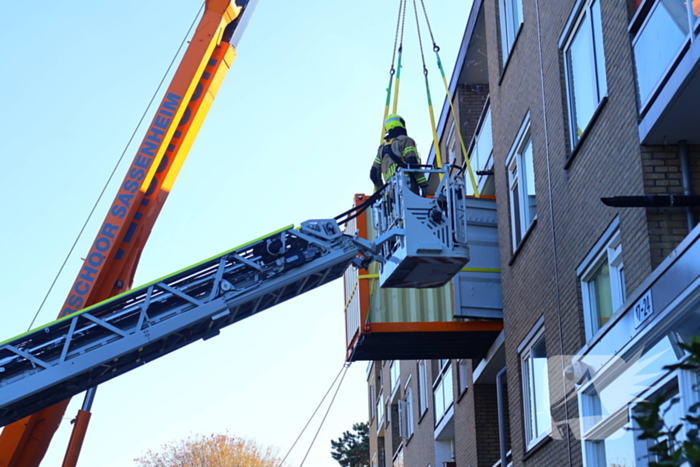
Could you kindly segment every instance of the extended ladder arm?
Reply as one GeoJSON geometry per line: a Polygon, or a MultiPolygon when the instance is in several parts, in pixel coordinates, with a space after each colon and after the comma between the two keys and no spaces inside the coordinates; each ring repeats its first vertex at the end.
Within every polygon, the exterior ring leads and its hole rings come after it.
{"type": "Polygon", "coordinates": [[[341,277],[347,267],[360,259],[357,254],[373,246],[342,233],[334,220],[303,222],[300,229],[286,228],[171,275],[70,315],[0,344],[0,424],[10,423],[133,369],[195,341],[216,336],[222,328],[341,277]]]}

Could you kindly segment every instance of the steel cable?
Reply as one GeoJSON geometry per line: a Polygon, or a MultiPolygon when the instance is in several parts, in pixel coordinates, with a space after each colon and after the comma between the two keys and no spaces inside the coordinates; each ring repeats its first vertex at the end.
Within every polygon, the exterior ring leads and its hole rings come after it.
{"type": "MultiPolygon", "coordinates": [[[[345,375],[344,376],[343,370],[347,371],[349,364],[345,363],[343,365],[319,403],[297,437],[285,456],[278,465],[278,467],[282,467],[284,463],[289,456],[296,445],[306,430],[318,411],[332,389],[335,385],[339,377],[343,374],[343,379],[345,375]]],[[[335,394],[332,398],[335,399],[335,394]]],[[[337,386],[340,387],[340,384],[337,386]]],[[[336,393],[337,395],[337,388],[336,393]]],[[[307,453],[308,456],[308,450],[307,453]]]]}
{"type": "Polygon", "coordinates": [[[308,456],[319,433],[332,407],[343,381],[349,367],[351,363],[344,363],[343,369],[342,376],[340,380],[333,396],[317,430],[304,457],[301,462],[299,467],[303,467],[305,461],[308,456]]]}
{"type": "Polygon", "coordinates": [[[84,223],[56,275],[33,318],[27,330],[31,329],[65,267],[78,242],[82,236],[97,207],[122,161],[126,153],[156,97],[185,43],[204,8],[204,2],[195,17],[173,58],[156,89],[126,145],[124,149],[96,200],[84,223]]]}

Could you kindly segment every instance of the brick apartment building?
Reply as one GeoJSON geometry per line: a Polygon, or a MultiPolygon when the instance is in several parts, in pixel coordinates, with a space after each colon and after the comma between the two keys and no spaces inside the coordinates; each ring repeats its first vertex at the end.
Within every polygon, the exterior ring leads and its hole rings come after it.
{"type": "MultiPolygon", "coordinates": [[[[481,194],[496,195],[501,276],[503,330],[478,359],[372,361],[368,368],[372,467],[452,467],[513,465],[538,466],[643,466],[649,445],[634,438],[632,417],[639,399],[680,396],[682,402],[666,413],[668,423],[676,422],[697,399],[697,375],[679,371],[669,375],[661,368],[684,357],[678,345],[700,329],[700,227],[695,227],[700,209],[664,206],[669,196],[700,195],[700,40],[700,0],[474,0],[450,86],[481,194]],[[600,198],[626,196],[648,207],[610,207],[600,198]]],[[[443,161],[459,164],[463,161],[454,121],[445,105],[438,124],[443,161]]],[[[470,297],[461,294],[453,305],[457,310],[470,297]]]]}

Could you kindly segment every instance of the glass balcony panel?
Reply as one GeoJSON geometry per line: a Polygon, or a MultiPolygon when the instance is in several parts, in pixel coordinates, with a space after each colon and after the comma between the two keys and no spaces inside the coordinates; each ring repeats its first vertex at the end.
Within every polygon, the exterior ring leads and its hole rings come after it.
{"type": "Polygon", "coordinates": [[[437,426],[444,415],[452,405],[453,401],[453,388],[452,367],[450,366],[441,377],[441,378],[434,390],[435,412],[435,424],[437,426]]]}
{"type": "Polygon", "coordinates": [[[475,171],[484,170],[488,159],[491,153],[493,145],[492,136],[491,113],[489,108],[486,114],[475,145],[475,153],[472,159],[472,166],[475,171]]]}
{"type": "Polygon", "coordinates": [[[658,83],[662,78],[680,49],[689,33],[688,14],[684,0],[659,0],[649,13],[649,17],[647,21],[639,32],[634,46],[640,102],[645,103],[658,83]]]}

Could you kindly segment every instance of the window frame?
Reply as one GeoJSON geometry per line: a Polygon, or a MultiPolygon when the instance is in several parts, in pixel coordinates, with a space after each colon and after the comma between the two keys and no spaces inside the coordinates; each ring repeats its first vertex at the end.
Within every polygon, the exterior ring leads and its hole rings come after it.
{"type": "Polygon", "coordinates": [[[454,118],[451,123],[450,128],[446,142],[447,158],[447,163],[452,165],[456,165],[456,162],[459,156],[459,146],[458,139],[456,133],[456,127],[454,118]]]}
{"type": "Polygon", "coordinates": [[[432,392],[434,404],[434,426],[438,426],[449,410],[454,404],[454,386],[452,362],[450,359],[439,359],[439,371],[432,386],[432,392]],[[436,399],[439,395],[444,397],[444,409],[441,414],[437,412],[438,404],[436,399]],[[451,391],[447,391],[448,387],[451,391]]]}
{"type": "Polygon", "coordinates": [[[419,419],[427,412],[429,406],[428,399],[428,386],[427,369],[426,360],[418,360],[417,364],[418,384],[419,412],[419,419]]]}
{"type": "Polygon", "coordinates": [[[597,3],[600,14],[600,0],[579,0],[575,6],[560,41],[560,47],[563,58],[567,117],[568,121],[568,135],[572,152],[582,140],[588,129],[596,119],[599,109],[604,103],[608,94],[607,76],[605,54],[605,50],[601,15],[600,31],[596,31],[593,10],[593,4],[597,3]],[[576,96],[572,89],[572,73],[569,55],[572,45],[586,18],[588,21],[590,38],[589,47],[594,63],[590,67],[596,90],[596,101],[588,120],[583,127],[577,126],[576,109],[576,96]],[[597,50],[598,45],[596,33],[600,34],[599,41],[602,51],[597,50]],[[603,83],[600,82],[602,72],[603,83]],[[580,134],[575,130],[580,129],[580,134]]]}
{"type": "MultiPolygon", "coordinates": [[[[551,406],[548,357],[545,356],[545,364],[544,375],[546,378],[546,388],[543,389],[546,395],[547,411],[549,415],[549,422],[548,426],[544,427],[535,434],[531,432],[532,417],[534,416],[536,421],[536,408],[531,407],[531,397],[536,397],[538,386],[531,381],[531,374],[530,369],[532,365],[527,362],[532,361],[532,351],[543,339],[546,350],[545,328],[542,324],[534,328],[526,339],[518,349],[522,384],[522,392],[523,412],[524,432],[526,451],[530,450],[551,434],[553,425],[551,411],[551,406]],[[535,393],[530,392],[534,388],[535,393]]],[[[538,324],[543,321],[542,318],[538,324]]]]}
{"type": "Polygon", "coordinates": [[[520,32],[524,19],[523,0],[499,0],[499,21],[502,59],[502,69],[505,69],[505,66],[508,62],[520,32]],[[514,12],[519,14],[519,18],[514,17],[514,12]]]}
{"type": "MultiPolygon", "coordinates": [[[[487,98],[476,126],[476,130],[468,146],[468,157],[472,170],[474,171],[480,193],[483,191],[488,181],[493,178],[493,174],[478,175],[476,172],[481,171],[485,172],[493,168],[493,126],[492,115],[490,105],[490,97],[487,98]],[[488,155],[479,154],[478,148],[485,137],[484,132],[485,126],[488,121],[489,124],[490,142],[490,147],[488,155]]],[[[472,194],[473,190],[470,183],[467,183],[467,188],[468,194],[472,194]]]]}
{"type": "Polygon", "coordinates": [[[398,392],[398,388],[400,387],[401,383],[401,379],[400,360],[391,360],[389,364],[390,390],[390,400],[394,401],[398,392]]]}
{"type": "Polygon", "coordinates": [[[612,313],[608,318],[608,322],[623,304],[626,298],[626,293],[622,242],[619,227],[607,239],[602,247],[597,248],[597,253],[579,276],[579,280],[581,287],[584,321],[587,341],[591,340],[606,323],[599,323],[602,318],[595,302],[592,297],[595,292],[595,277],[601,266],[607,264],[609,268],[612,313]]]}
{"type": "Polygon", "coordinates": [[[457,368],[458,376],[458,397],[465,393],[469,387],[469,381],[468,360],[464,359],[459,359],[457,368]]]}
{"type": "Polygon", "coordinates": [[[404,393],[404,397],[398,401],[399,415],[399,437],[409,440],[415,431],[414,427],[413,392],[411,387],[407,387],[404,393]]]}
{"type": "Polygon", "coordinates": [[[377,398],[376,405],[377,432],[380,434],[386,422],[387,417],[386,416],[386,411],[385,402],[383,399],[383,390],[380,390],[377,398]]]}
{"type": "Polygon", "coordinates": [[[512,252],[516,251],[526,238],[528,232],[532,227],[537,219],[537,194],[534,170],[534,151],[529,112],[525,118],[512,145],[505,163],[509,195],[511,242],[512,242],[512,252]],[[535,197],[535,212],[531,219],[529,215],[529,196],[527,192],[527,172],[528,166],[525,153],[529,145],[530,151],[532,175],[535,197]],[[525,176],[525,184],[522,178],[523,172],[525,176]]]}

